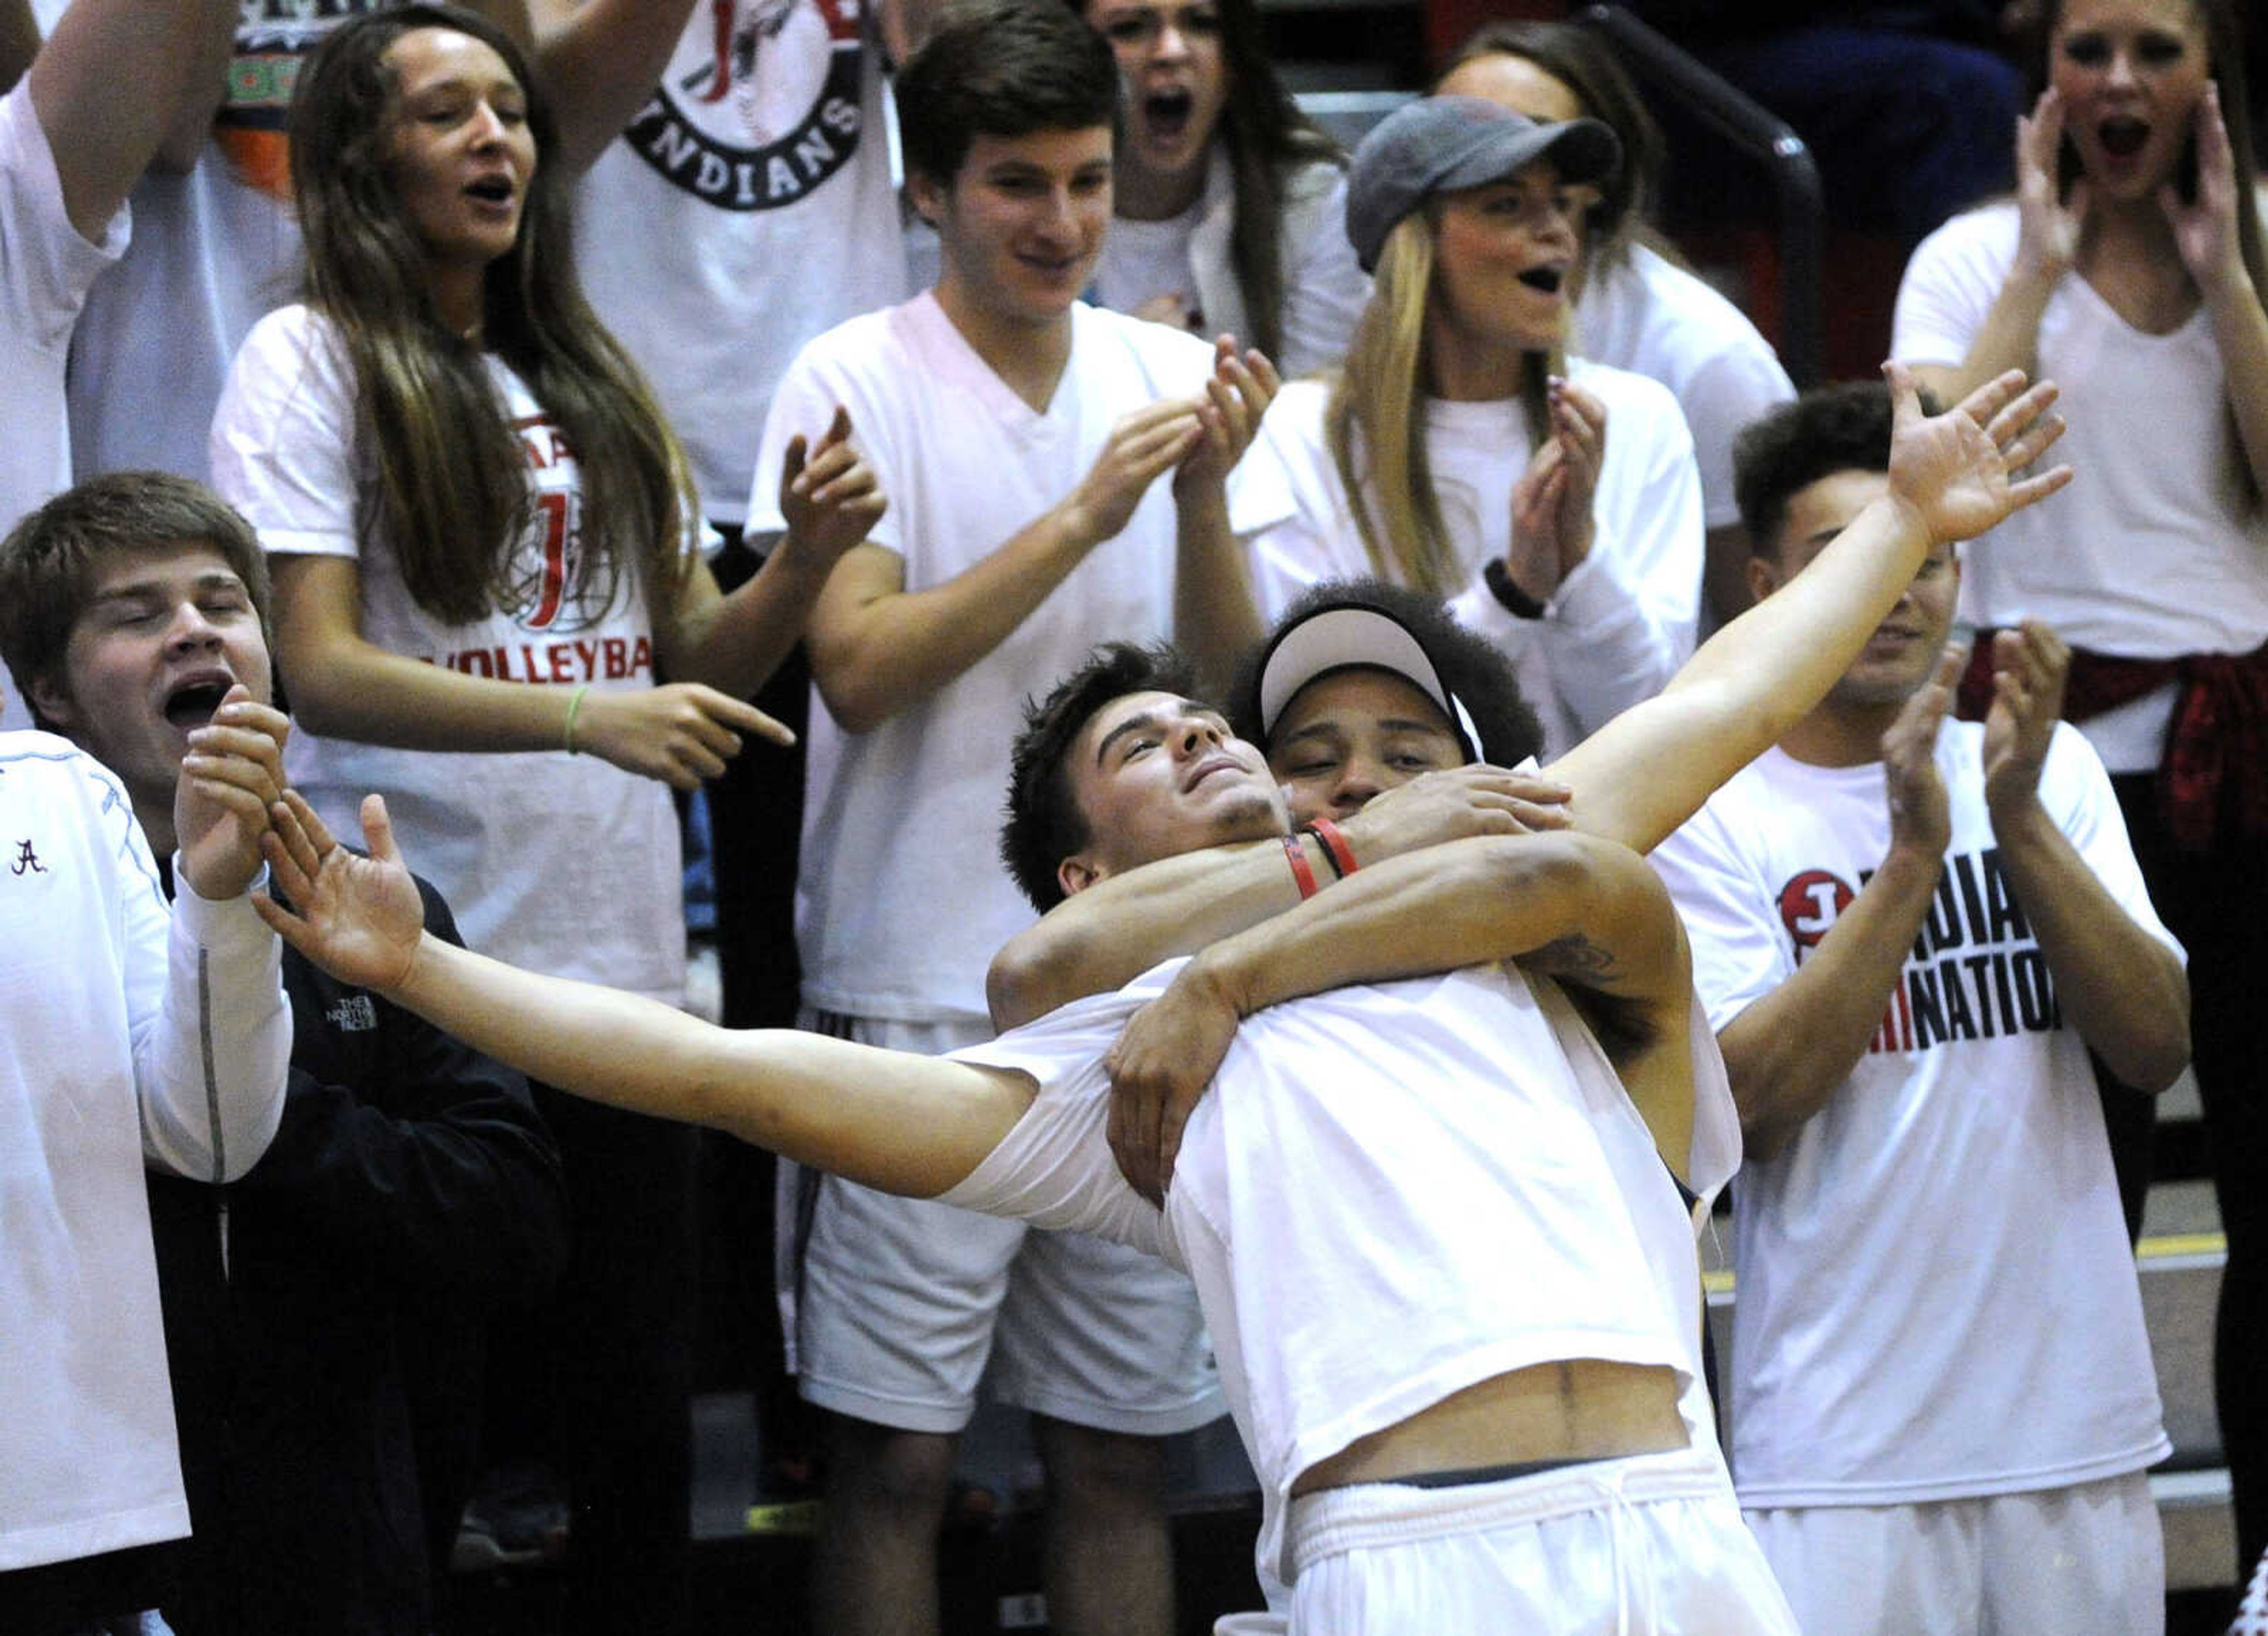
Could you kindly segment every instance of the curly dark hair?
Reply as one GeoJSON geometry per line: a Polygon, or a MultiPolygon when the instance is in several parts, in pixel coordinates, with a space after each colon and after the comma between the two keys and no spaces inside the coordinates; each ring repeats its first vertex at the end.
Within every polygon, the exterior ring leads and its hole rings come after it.
{"type": "Polygon", "coordinates": [[[1189,659],[1169,645],[1114,642],[1095,648],[1084,666],[1057,683],[1043,698],[1027,701],[1023,726],[1012,747],[1011,778],[999,845],[1000,859],[1027,899],[1043,914],[1065,898],[1057,874],[1061,862],[1089,844],[1090,829],[1071,792],[1068,759],[1072,747],[1095,713],[1114,700],[1138,692],[1163,691],[1188,696],[1195,690],[1195,669],[1189,659]]]}
{"type": "MultiPolygon", "coordinates": [[[[1543,734],[1536,715],[1525,699],[1508,660],[1486,640],[1456,623],[1441,600],[1418,590],[1373,578],[1320,583],[1301,595],[1276,623],[1276,633],[1331,608],[1361,608],[1384,614],[1403,626],[1427,654],[1452,696],[1463,704],[1479,734],[1478,754],[1491,764],[1509,767],[1542,752],[1543,734]]],[[[1270,640],[1256,645],[1240,665],[1229,696],[1230,725],[1238,736],[1268,748],[1261,726],[1260,674],[1270,640]]]]}
{"type": "MultiPolygon", "coordinates": [[[[1737,502],[1754,555],[1778,559],[1779,532],[1790,497],[1815,482],[1843,470],[1887,471],[1889,460],[1894,411],[1888,387],[1880,381],[1852,381],[1815,389],[1764,415],[1742,431],[1734,447],[1734,485],[1737,502]]],[[[1935,402],[1925,395],[1924,409],[1936,413],[1935,402]]]]}

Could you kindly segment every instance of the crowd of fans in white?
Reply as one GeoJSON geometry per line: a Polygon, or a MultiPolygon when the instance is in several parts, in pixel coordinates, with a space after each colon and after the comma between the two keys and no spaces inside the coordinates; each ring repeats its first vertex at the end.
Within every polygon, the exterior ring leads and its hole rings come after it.
{"type": "MultiPolygon", "coordinates": [[[[934,1632],[939,1525],[979,1390],[1031,1412],[1049,1482],[1050,1627],[1142,1635],[1174,1628],[1163,1440],[1233,1413],[1263,1492],[1258,1596],[1225,1631],[2134,1632],[2163,1628],[2165,1571],[2147,1470],[2169,1455],[2133,1264],[2154,1095],[2195,1066],[2228,1243],[2215,1357],[2242,1562],[2268,1548],[2268,1406],[2260,1402],[2268,939],[2268,273],[2235,0],[2048,0],[2010,195],[1951,217],[1912,252],[1882,382],[1797,394],[1766,340],[1648,225],[1661,144],[1602,40],[1565,23],[1494,23],[1347,155],[1278,82],[1253,0],[0,0],[0,276],[8,289],[0,522],[0,1631],[434,1632],[482,1466],[540,1451],[565,1485],[571,1629],[686,1629],[696,1125],[781,1153],[783,1325],[801,1396],[826,1412],[816,1629],[934,1632]],[[800,1029],[718,1034],[686,1018],[681,799],[725,777],[790,790],[788,824],[716,823],[718,868],[793,879],[800,1029]],[[1729,1183],[1738,1305],[1729,1355],[1705,1364],[1695,1227],[1729,1183]],[[807,663],[808,712],[788,723],[748,701],[807,663]]],[[[764,938],[725,904],[727,966],[764,938]]]]}

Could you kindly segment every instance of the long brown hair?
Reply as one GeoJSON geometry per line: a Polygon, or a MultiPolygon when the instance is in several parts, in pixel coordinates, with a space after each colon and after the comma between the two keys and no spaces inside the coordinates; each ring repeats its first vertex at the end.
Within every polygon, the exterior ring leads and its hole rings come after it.
{"type": "MultiPolygon", "coordinates": [[[[1359,322],[1343,367],[1333,380],[1325,416],[1327,441],[1373,571],[1381,577],[1442,596],[1457,590],[1465,574],[1450,542],[1432,477],[1425,434],[1425,397],[1430,382],[1425,320],[1434,276],[1435,232],[1431,203],[1405,216],[1388,233],[1378,258],[1372,296],[1359,322]]],[[[1550,436],[1547,380],[1565,369],[1564,351],[1557,348],[1523,354],[1520,396],[1533,448],[1550,436]]]]}
{"type": "Polygon", "coordinates": [[[683,529],[694,512],[688,464],[641,373],[587,306],[574,270],[566,174],[552,114],[516,41],[482,18],[449,4],[414,4],[349,20],[326,40],[305,66],[289,116],[293,188],[306,249],[306,300],[338,329],[354,373],[379,476],[378,516],[357,520],[364,531],[382,519],[409,595],[431,615],[461,624],[525,601],[531,588],[517,564],[533,511],[525,454],[498,400],[480,348],[444,324],[429,295],[424,254],[388,180],[387,142],[399,87],[384,56],[402,34],[431,26],[468,34],[495,49],[523,88],[538,158],[515,247],[484,272],[484,343],[519,374],[577,453],[582,484],[581,548],[569,562],[569,603],[598,611],[615,603],[625,571],[639,578],[658,615],[674,598],[684,573],[683,529]]]}
{"type": "Polygon", "coordinates": [[[1299,167],[1322,161],[1344,167],[1345,157],[1336,143],[1307,116],[1283,86],[1263,45],[1256,0],[1214,0],[1220,25],[1227,94],[1220,129],[1230,162],[1234,194],[1229,254],[1253,335],[1249,343],[1271,358],[1282,357],[1283,311],[1286,295],[1282,251],[1283,221],[1287,179],[1299,167]]]}

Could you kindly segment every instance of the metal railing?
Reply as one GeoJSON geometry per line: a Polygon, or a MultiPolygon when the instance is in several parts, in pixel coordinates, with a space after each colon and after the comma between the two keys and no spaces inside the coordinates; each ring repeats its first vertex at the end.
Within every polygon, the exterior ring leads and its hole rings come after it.
{"type": "Polygon", "coordinates": [[[1777,199],[1782,327],[1778,350],[1782,363],[1800,389],[1818,384],[1824,377],[1823,284],[1824,203],[1817,166],[1807,145],[1788,125],[1679,47],[1624,10],[1594,4],[1579,11],[1572,20],[1606,35],[1633,75],[1683,105],[1719,136],[1766,169],[1777,199]]]}

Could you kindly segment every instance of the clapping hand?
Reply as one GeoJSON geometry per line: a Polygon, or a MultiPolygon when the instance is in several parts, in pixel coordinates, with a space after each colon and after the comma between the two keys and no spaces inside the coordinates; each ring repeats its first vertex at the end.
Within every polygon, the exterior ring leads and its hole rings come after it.
{"type": "Polygon", "coordinates": [[[1554,378],[1548,388],[1552,431],[1513,486],[1512,536],[1505,566],[1514,586],[1536,603],[1549,602],[1565,578],[1589,556],[1595,540],[1594,498],[1606,447],[1607,411],[1597,397],[1572,382],[1554,378]]]}
{"type": "Polygon", "coordinates": [[[255,701],[241,682],[231,686],[206,725],[192,730],[174,790],[174,824],[182,879],[199,896],[212,900],[232,899],[245,890],[261,868],[262,836],[269,827],[269,809],[284,787],[281,750],[291,729],[287,717],[273,707],[255,701]]]}
{"type": "Polygon", "coordinates": [[[1204,403],[1197,410],[1204,434],[1182,461],[1174,483],[1177,500],[1210,488],[1218,490],[1248,449],[1282,383],[1272,363],[1256,349],[1239,353],[1233,336],[1224,335],[1216,339],[1213,375],[1206,381],[1204,403]]]}

